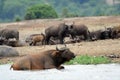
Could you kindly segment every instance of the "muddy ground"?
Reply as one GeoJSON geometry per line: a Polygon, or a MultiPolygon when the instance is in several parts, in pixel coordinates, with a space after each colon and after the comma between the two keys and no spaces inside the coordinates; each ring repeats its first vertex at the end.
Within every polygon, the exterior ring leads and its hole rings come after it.
{"type": "MultiPolygon", "coordinates": [[[[17,22],[9,23],[1,23],[0,25],[0,29],[7,28],[15,29],[19,30],[20,34],[20,39],[23,43],[25,40],[25,38],[31,34],[42,33],[44,33],[45,28],[46,28],[53,25],[58,25],[60,23],[65,22],[67,24],[72,24],[74,20],[75,24],[84,24],[88,27],[90,31],[92,31],[100,29],[105,29],[105,27],[111,27],[120,25],[120,16],[103,16],[101,17],[82,17],[72,18],[68,18],[62,19],[64,18],[56,19],[42,19],[26,21],[17,22]]],[[[107,40],[100,40],[91,42],[87,42],[83,41],[78,43],[67,44],[67,47],[77,55],[85,55],[100,56],[107,56],[111,55],[120,56],[120,39],[109,39],[107,40]]],[[[21,56],[29,54],[35,54],[45,50],[51,49],[55,49],[56,47],[56,45],[51,45],[41,46],[43,45],[35,46],[31,46],[25,45],[27,46],[18,47],[14,47],[20,54],[20,56],[18,57],[12,57],[2,58],[0,59],[0,63],[5,63],[9,62],[14,61],[21,56]]],[[[120,63],[120,58],[112,58],[112,61],[120,63]]],[[[63,47],[63,45],[58,45],[59,47],[63,47]]]]}

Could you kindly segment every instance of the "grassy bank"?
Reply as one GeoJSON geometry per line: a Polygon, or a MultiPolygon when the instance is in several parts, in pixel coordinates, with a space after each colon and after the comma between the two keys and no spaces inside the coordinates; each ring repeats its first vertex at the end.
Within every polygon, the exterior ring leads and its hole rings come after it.
{"type": "MultiPolygon", "coordinates": [[[[72,60],[68,62],[64,63],[68,65],[77,64],[105,64],[113,62],[109,59],[109,58],[101,56],[92,56],[84,55],[80,55],[82,56],[77,56],[72,60]]],[[[0,60],[0,65],[5,64],[12,64],[13,62],[12,58],[11,60],[7,59],[9,60],[5,59],[7,60],[0,60]]]]}
{"type": "Polygon", "coordinates": [[[82,56],[77,56],[77,57],[70,61],[65,63],[66,64],[70,65],[73,64],[104,64],[112,62],[111,61],[109,58],[101,56],[92,56],[84,55],[80,55],[82,56]]]}

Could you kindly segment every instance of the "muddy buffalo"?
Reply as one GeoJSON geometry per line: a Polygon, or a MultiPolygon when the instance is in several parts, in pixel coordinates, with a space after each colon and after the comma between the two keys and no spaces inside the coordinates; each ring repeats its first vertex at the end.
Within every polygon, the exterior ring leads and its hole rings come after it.
{"type": "Polygon", "coordinates": [[[60,41],[61,45],[62,44],[65,42],[63,40],[66,35],[68,31],[68,26],[64,23],[62,23],[57,26],[52,26],[45,29],[46,40],[45,40],[47,45],[48,43],[49,45],[50,38],[53,37],[57,37],[60,41]]]}
{"type": "Polygon", "coordinates": [[[120,25],[118,26],[114,26],[116,27],[111,28],[111,32],[112,30],[111,35],[112,39],[116,38],[120,38],[118,37],[120,33],[120,25]]]}
{"type": "Polygon", "coordinates": [[[60,65],[63,64],[65,62],[70,60],[74,58],[75,57],[74,53],[69,50],[68,48],[64,48],[60,49],[56,48],[56,50],[48,50],[41,53],[28,55],[23,57],[14,63],[11,67],[12,68],[14,69],[12,70],[41,70],[54,68],[59,69],[64,69],[64,67],[60,65]]]}
{"type": "Polygon", "coordinates": [[[96,40],[100,40],[109,39],[111,38],[111,31],[108,29],[104,29],[106,30],[99,30],[93,31],[90,33],[90,37],[92,41],[96,40]]]}
{"type": "Polygon", "coordinates": [[[14,48],[7,46],[0,46],[0,57],[12,57],[19,56],[18,50],[17,52],[14,48]]]}
{"type": "Polygon", "coordinates": [[[1,36],[0,39],[0,45],[3,45],[5,41],[5,38],[1,36]]]}
{"type": "Polygon", "coordinates": [[[18,30],[10,29],[4,29],[0,30],[0,37],[3,37],[8,40],[10,38],[16,38],[16,40],[19,40],[19,34],[18,30]]]}
{"type": "Polygon", "coordinates": [[[87,40],[89,40],[89,31],[87,26],[83,24],[75,25],[77,24],[71,24],[73,25],[69,25],[69,34],[71,35],[72,39],[76,38],[78,36],[83,36],[84,38],[82,39],[87,40]]]}

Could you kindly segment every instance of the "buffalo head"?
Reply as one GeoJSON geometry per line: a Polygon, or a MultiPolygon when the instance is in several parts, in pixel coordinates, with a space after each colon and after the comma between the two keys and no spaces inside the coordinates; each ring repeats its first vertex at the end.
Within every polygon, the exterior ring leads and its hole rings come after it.
{"type": "Polygon", "coordinates": [[[75,54],[74,53],[70,51],[70,49],[66,47],[66,44],[65,47],[59,49],[57,46],[56,49],[58,51],[57,55],[61,56],[64,61],[68,61],[74,58],[75,58],[75,54]]]}

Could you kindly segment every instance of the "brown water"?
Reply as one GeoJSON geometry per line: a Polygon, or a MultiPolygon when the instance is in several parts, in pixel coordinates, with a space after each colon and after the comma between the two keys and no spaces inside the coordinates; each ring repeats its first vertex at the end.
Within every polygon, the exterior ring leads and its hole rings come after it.
{"type": "Polygon", "coordinates": [[[65,69],[63,70],[50,69],[48,70],[32,71],[15,71],[8,69],[10,68],[10,64],[6,64],[4,65],[0,65],[0,80],[120,80],[120,64],[108,64],[92,65],[64,65],[65,67],[65,69]]]}

